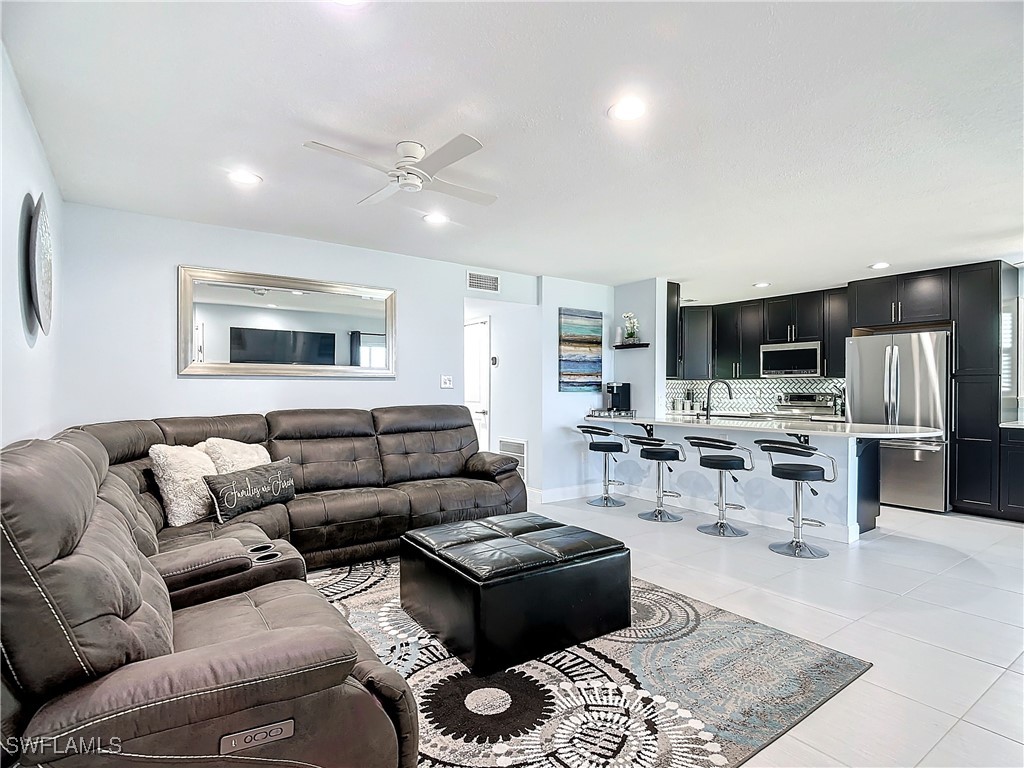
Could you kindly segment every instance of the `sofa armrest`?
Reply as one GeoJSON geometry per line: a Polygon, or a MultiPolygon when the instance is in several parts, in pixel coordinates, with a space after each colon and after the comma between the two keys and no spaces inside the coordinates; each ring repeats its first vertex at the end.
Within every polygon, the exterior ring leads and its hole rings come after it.
{"type": "MultiPolygon", "coordinates": [[[[343,684],[353,670],[358,652],[345,634],[322,626],[268,630],[237,640],[191,649],[125,665],[97,680],[51,700],[35,713],[23,735],[42,744],[65,744],[71,739],[104,745],[131,740],[280,702],[284,702],[343,684]]],[[[51,761],[54,755],[34,750],[22,756],[23,766],[51,761]]]]}
{"type": "Polygon", "coordinates": [[[395,670],[378,661],[363,660],[355,664],[352,675],[357,680],[377,698],[396,727],[399,745],[399,768],[416,768],[418,761],[419,736],[417,703],[406,680],[395,670]]]}
{"type": "Polygon", "coordinates": [[[519,461],[513,457],[489,452],[482,451],[468,457],[465,467],[465,474],[470,476],[493,480],[506,473],[515,471],[519,465],[519,461]]]}
{"type": "Polygon", "coordinates": [[[240,573],[254,566],[246,547],[234,538],[220,538],[153,555],[149,559],[164,580],[171,593],[193,586],[240,573]]]}

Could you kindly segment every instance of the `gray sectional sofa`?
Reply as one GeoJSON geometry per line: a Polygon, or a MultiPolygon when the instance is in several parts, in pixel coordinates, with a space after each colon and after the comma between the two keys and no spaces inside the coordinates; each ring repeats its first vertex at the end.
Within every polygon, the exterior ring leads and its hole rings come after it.
{"type": "Polygon", "coordinates": [[[385,665],[338,611],[304,581],[306,564],[316,567],[393,554],[400,535],[409,529],[524,510],[527,496],[514,459],[480,452],[468,410],[454,406],[279,411],[269,414],[111,422],[67,430],[51,439],[19,442],[0,451],[0,574],[3,765],[37,766],[208,765],[252,764],[413,768],[419,751],[416,703],[403,677],[385,665]],[[246,513],[221,526],[210,520],[168,528],[147,453],[154,443],[191,445],[213,436],[265,444],[274,459],[291,457],[298,494],[292,501],[246,513]]]}

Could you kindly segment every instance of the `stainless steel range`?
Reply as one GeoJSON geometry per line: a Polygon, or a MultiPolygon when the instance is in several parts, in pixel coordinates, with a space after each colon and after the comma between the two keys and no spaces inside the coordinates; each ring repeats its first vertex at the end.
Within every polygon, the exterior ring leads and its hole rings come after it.
{"type": "Polygon", "coordinates": [[[774,409],[777,414],[786,418],[824,416],[839,416],[839,396],[832,393],[808,393],[784,392],[778,396],[778,402],[774,409]]]}

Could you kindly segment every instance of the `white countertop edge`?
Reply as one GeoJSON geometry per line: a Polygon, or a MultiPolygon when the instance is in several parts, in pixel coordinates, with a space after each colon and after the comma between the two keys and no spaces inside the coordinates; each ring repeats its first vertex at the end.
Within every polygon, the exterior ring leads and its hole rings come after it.
{"type": "Polygon", "coordinates": [[[1024,429],[1024,421],[1020,420],[1016,421],[1011,421],[1000,423],[999,426],[1000,428],[1011,429],[1024,429]]]}
{"type": "Polygon", "coordinates": [[[872,439],[896,438],[903,439],[921,439],[939,437],[943,435],[941,430],[923,427],[870,424],[798,420],[794,421],[773,420],[733,419],[713,416],[709,422],[689,417],[667,415],[660,418],[641,416],[634,418],[586,416],[586,420],[631,424],[650,424],[656,426],[683,427],[706,430],[710,429],[717,430],[727,429],[741,431],[806,434],[816,434],[853,439],[859,438],[872,439]]]}

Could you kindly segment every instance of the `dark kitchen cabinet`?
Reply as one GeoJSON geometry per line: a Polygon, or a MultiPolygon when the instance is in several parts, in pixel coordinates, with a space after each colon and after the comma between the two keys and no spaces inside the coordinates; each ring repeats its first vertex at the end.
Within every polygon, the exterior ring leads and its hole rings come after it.
{"type": "Polygon", "coordinates": [[[898,275],[897,302],[896,318],[898,323],[906,324],[936,322],[946,321],[950,319],[950,269],[940,269],[929,271],[898,275]]]}
{"type": "Polygon", "coordinates": [[[680,314],[679,335],[681,340],[679,369],[681,378],[689,380],[703,380],[711,378],[713,361],[712,348],[712,307],[708,306],[683,307],[680,314]]]}
{"type": "Polygon", "coordinates": [[[763,319],[764,313],[762,300],[715,306],[713,312],[714,363],[715,378],[733,379],[740,378],[756,378],[760,376],[760,346],[764,337],[763,319]]]}
{"type": "Polygon", "coordinates": [[[846,340],[851,334],[848,306],[848,292],[846,287],[824,291],[824,333],[822,355],[822,376],[844,378],[846,373],[845,361],[846,351],[846,340]]]}
{"type": "Polygon", "coordinates": [[[956,267],[951,270],[951,310],[954,323],[953,346],[953,370],[956,375],[996,375],[1000,373],[1000,353],[1001,271],[1009,266],[1000,261],[956,267]]]}
{"type": "Polygon", "coordinates": [[[867,327],[949,321],[950,317],[950,269],[940,269],[850,282],[849,295],[851,324],[857,327],[867,327]]]}
{"type": "Polygon", "coordinates": [[[780,343],[804,341],[817,341],[822,339],[823,327],[823,291],[805,293],[764,299],[764,343],[780,343]]]}
{"type": "Polygon", "coordinates": [[[1024,523],[1024,429],[1001,429],[1000,458],[999,517],[1024,523]]]}
{"type": "Polygon", "coordinates": [[[895,324],[895,309],[897,298],[897,276],[888,276],[880,278],[851,282],[849,286],[849,309],[851,325],[863,327],[895,324]]]}
{"type": "Polygon", "coordinates": [[[1000,419],[999,376],[954,376],[952,387],[952,435],[951,499],[954,507],[962,511],[990,514],[998,511],[999,455],[999,423],[1000,419]]]}
{"type": "Polygon", "coordinates": [[[681,349],[680,328],[681,323],[680,300],[681,288],[679,284],[674,282],[668,282],[667,286],[666,329],[666,378],[678,378],[680,374],[681,349]]]}
{"type": "Polygon", "coordinates": [[[737,377],[737,372],[740,360],[739,304],[716,305],[713,309],[713,362],[714,378],[721,379],[732,379],[737,377]]]}

